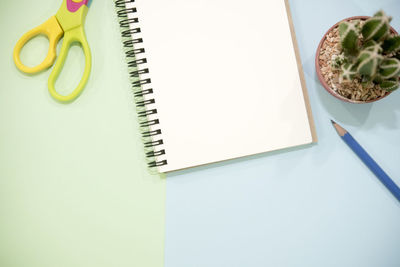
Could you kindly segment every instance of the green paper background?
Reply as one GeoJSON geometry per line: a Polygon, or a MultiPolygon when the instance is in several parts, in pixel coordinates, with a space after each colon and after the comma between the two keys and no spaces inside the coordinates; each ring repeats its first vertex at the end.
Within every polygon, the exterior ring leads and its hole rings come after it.
{"type": "MultiPolygon", "coordinates": [[[[0,28],[2,35],[0,46],[0,202],[0,267],[42,267],[163,266],[165,207],[165,178],[149,174],[146,168],[133,99],[113,1],[93,0],[84,26],[92,54],[92,71],[87,85],[82,94],[75,102],[66,105],[55,102],[47,92],[47,80],[51,69],[34,76],[25,75],[17,70],[12,59],[13,47],[20,36],[28,30],[42,23],[57,11],[61,2],[48,0],[33,1],[24,0],[20,1],[2,1],[0,5],[0,28]]],[[[77,84],[84,67],[84,57],[79,46],[73,46],[56,86],[61,93],[66,93],[77,84]]],[[[45,56],[47,49],[47,39],[42,37],[29,43],[22,52],[22,60],[28,64],[38,62],[45,56]]]]}

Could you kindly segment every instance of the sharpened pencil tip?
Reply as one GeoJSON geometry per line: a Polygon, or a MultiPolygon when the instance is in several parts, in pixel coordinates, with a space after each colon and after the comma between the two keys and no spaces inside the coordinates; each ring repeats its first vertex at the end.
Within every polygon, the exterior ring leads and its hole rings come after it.
{"type": "Polygon", "coordinates": [[[348,132],[338,124],[335,121],[331,120],[333,127],[336,129],[337,133],[341,136],[343,136],[348,132]]]}

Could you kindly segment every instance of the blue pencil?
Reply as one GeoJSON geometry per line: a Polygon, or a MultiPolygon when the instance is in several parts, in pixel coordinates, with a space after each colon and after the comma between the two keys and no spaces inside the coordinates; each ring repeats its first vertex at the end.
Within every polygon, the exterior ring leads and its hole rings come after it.
{"type": "Polygon", "coordinates": [[[338,133],[344,141],[357,155],[365,164],[378,178],[395,197],[400,201],[400,189],[393,181],[384,171],[371,157],[353,137],[343,128],[331,119],[332,123],[338,133]]]}

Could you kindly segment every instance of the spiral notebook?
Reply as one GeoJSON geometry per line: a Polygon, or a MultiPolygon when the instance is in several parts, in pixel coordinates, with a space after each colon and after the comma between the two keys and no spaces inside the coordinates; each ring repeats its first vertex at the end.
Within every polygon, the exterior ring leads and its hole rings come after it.
{"type": "Polygon", "coordinates": [[[138,115],[150,168],[157,168],[161,172],[167,172],[290,147],[316,142],[316,136],[293,28],[288,2],[283,0],[266,1],[262,0],[167,0],[117,0],[116,4],[138,115]]]}

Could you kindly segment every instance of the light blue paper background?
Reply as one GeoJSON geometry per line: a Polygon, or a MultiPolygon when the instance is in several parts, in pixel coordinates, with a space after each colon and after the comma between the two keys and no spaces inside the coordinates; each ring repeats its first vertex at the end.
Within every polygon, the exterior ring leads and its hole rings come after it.
{"type": "Polygon", "coordinates": [[[321,37],[332,25],[343,18],[359,15],[371,15],[381,7],[394,17],[392,24],[395,29],[400,29],[400,2],[385,0],[341,0],[331,1],[309,0],[290,0],[291,8],[319,140],[318,144],[305,147],[251,157],[174,173],[167,176],[166,233],[166,267],[245,267],[273,266],[278,267],[356,267],[400,267],[400,204],[339,138],[329,122],[332,117],[348,129],[400,186],[400,92],[395,92],[389,97],[377,103],[361,105],[343,103],[330,96],[318,82],[314,66],[315,52],[321,37]]]}

